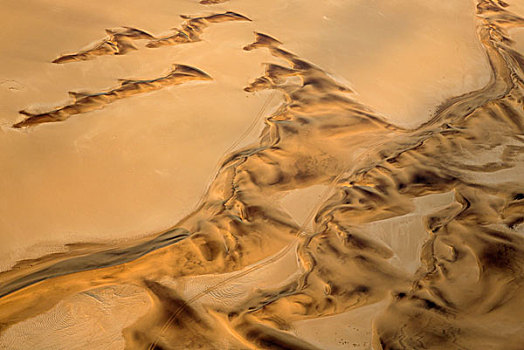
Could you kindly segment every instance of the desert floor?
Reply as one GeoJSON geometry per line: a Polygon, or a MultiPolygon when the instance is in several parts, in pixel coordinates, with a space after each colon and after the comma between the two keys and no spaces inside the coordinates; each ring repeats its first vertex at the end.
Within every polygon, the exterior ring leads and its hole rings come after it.
{"type": "Polygon", "coordinates": [[[122,1],[20,0],[0,3],[5,25],[0,34],[0,324],[0,349],[521,349],[524,336],[524,0],[433,1],[425,0],[221,0],[122,1]]]}

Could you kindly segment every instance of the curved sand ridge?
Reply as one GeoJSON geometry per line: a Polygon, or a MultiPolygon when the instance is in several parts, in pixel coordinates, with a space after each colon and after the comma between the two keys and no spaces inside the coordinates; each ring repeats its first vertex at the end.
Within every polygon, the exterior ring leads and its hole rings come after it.
{"type": "Polygon", "coordinates": [[[510,12],[504,2],[484,0],[477,3],[478,37],[490,60],[493,78],[485,88],[449,100],[428,123],[411,130],[393,126],[357,100],[350,90],[311,63],[286,50],[279,41],[261,32],[245,50],[268,49],[278,62],[267,63],[264,74],[245,89],[250,92],[271,88],[284,96],[285,101],[275,113],[265,119],[265,127],[257,142],[226,156],[199,209],[153,241],[167,244],[142,243],[109,251],[90,246],[69,254],[65,253],[21,264],[1,276],[0,322],[4,329],[0,342],[16,346],[10,332],[37,315],[52,311],[59,301],[83,292],[106,286],[134,284],[146,290],[153,304],[147,313],[123,331],[127,348],[306,349],[323,348],[321,340],[297,336],[300,322],[352,311],[384,301],[385,305],[373,315],[372,342],[375,349],[518,349],[524,341],[522,329],[524,246],[523,238],[524,198],[522,178],[524,118],[524,57],[514,49],[509,30],[524,26],[524,20],[510,12]],[[420,253],[420,266],[414,275],[392,261],[402,254],[377,237],[372,228],[416,211],[416,200],[452,192],[451,201],[437,208],[429,204],[424,210],[425,241],[420,253]],[[285,210],[280,199],[289,191],[308,188],[313,185],[326,185],[333,192],[315,213],[312,232],[305,231],[285,210]],[[269,283],[262,283],[263,272],[270,268],[289,271],[286,278],[273,274],[269,283]],[[289,266],[288,254],[296,258],[297,266],[289,266]],[[100,262],[100,256],[109,257],[106,264],[100,262]]]}
{"type": "Polygon", "coordinates": [[[201,0],[200,3],[200,4],[209,5],[217,4],[226,2],[229,0],[201,0]]]}
{"type": "Polygon", "coordinates": [[[98,56],[107,55],[122,55],[134,50],[138,49],[132,41],[141,40],[149,40],[145,47],[154,48],[164,46],[198,42],[203,31],[209,24],[233,21],[250,21],[247,17],[241,15],[233,12],[228,12],[221,14],[216,14],[200,17],[181,16],[185,20],[180,29],[174,28],[175,33],[168,36],[156,38],[152,35],[142,30],[130,27],[124,27],[115,30],[111,29],[106,29],[108,37],[90,49],[71,54],[60,56],[51,62],[59,64],[93,59],[98,56]]]}
{"type": "Polygon", "coordinates": [[[170,73],[164,76],[157,78],[145,80],[136,80],[122,79],[119,86],[104,92],[94,93],[87,93],[69,92],[69,95],[75,100],[71,104],[61,107],[49,112],[41,113],[32,113],[25,110],[18,112],[29,117],[13,125],[14,128],[21,128],[35,125],[43,123],[64,121],[73,115],[84,113],[95,110],[101,109],[106,105],[118,100],[126,98],[137,94],[149,92],[161,89],[167,86],[179,85],[189,81],[204,80],[211,80],[212,78],[205,73],[195,68],[183,65],[175,64],[170,73]]]}

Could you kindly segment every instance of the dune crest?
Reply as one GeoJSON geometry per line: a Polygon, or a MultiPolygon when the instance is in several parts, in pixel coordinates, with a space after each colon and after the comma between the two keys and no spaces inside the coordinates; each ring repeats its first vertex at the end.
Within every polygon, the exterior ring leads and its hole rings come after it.
{"type": "Polygon", "coordinates": [[[225,13],[199,17],[194,17],[182,15],[181,18],[187,20],[182,24],[180,29],[175,28],[175,33],[171,35],[157,38],[151,34],[139,29],[125,26],[118,29],[106,29],[107,37],[97,44],[92,48],[75,53],[63,55],[53,60],[52,63],[60,64],[93,59],[99,56],[108,55],[123,55],[138,48],[133,42],[137,40],[149,40],[145,46],[149,48],[157,48],[163,46],[197,42],[201,40],[200,36],[205,28],[210,24],[234,21],[251,21],[247,17],[233,12],[225,12],[225,13]]]}
{"type": "Polygon", "coordinates": [[[126,98],[134,95],[153,91],[161,89],[167,86],[179,85],[189,81],[208,80],[212,79],[209,75],[195,68],[183,65],[175,64],[170,73],[164,76],[157,78],[145,80],[138,80],[122,79],[118,87],[103,92],[95,93],[90,93],[68,92],[74,101],[70,104],[45,113],[32,113],[25,110],[18,112],[28,117],[24,120],[13,125],[14,128],[22,128],[32,126],[43,123],[64,121],[73,115],[84,113],[102,108],[106,105],[118,100],[126,98]]]}
{"type": "MultiPolygon", "coordinates": [[[[329,322],[328,316],[349,314],[365,307],[375,307],[369,331],[373,349],[519,349],[524,343],[522,320],[524,304],[524,196],[522,175],[524,160],[524,56],[515,49],[510,30],[524,26],[524,19],[509,11],[512,7],[503,1],[479,0],[476,7],[478,39],[488,57],[492,71],[491,80],[485,87],[448,100],[429,121],[414,129],[398,127],[358,100],[358,95],[321,68],[287,49],[286,43],[264,33],[255,32],[255,41],[243,47],[247,56],[255,50],[267,50],[276,62],[266,62],[261,76],[255,78],[244,88],[248,94],[270,89],[283,99],[278,109],[264,119],[264,128],[256,141],[225,156],[198,208],[171,228],[151,238],[121,247],[90,246],[20,264],[17,268],[0,274],[0,344],[17,345],[13,330],[60,307],[59,302],[85,292],[97,294],[109,287],[131,285],[145,292],[151,302],[148,311],[122,330],[126,349],[322,349],[322,340],[299,337],[297,330],[304,321],[329,322]],[[401,218],[409,219],[417,210],[423,217],[421,230],[406,233],[423,241],[415,273],[400,257],[409,249],[382,239],[374,228],[401,218]],[[312,230],[307,230],[286,211],[284,197],[291,191],[302,191],[317,184],[329,188],[311,216],[312,230]],[[437,195],[446,200],[434,205],[437,195]]],[[[209,80],[210,76],[192,67],[177,66],[169,75],[151,80],[130,80],[107,92],[77,96],[74,103],[48,113],[32,115],[16,127],[66,119],[71,115],[99,108],[117,99],[191,80],[209,80]]],[[[199,39],[199,32],[210,23],[248,19],[242,15],[228,13],[187,19],[181,31],[172,36],[154,39],[147,46],[154,47],[199,39]]],[[[400,232],[390,231],[392,237],[401,237],[400,232]]]]}
{"type": "Polygon", "coordinates": [[[152,35],[142,30],[130,27],[123,27],[119,29],[105,29],[108,37],[90,49],[76,53],[61,56],[52,61],[52,63],[62,64],[70,62],[87,60],[95,58],[96,56],[109,55],[122,55],[133,50],[137,50],[137,48],[132,42],[136,40],[150,40],[154,38],[152,35]]]}
{"type": "Polygon", "coordinates": [[[217,4],[222,3],[229,1],[230,0],[201,0],[200,3],[200,4],[209,5],[217,4]]]}
{"type": "Polygon", "coordinates": [[[250,21],[250,19],[237,13],[231,12],[227,12],[222,14],[215,14],[202,17],[180,16],[187,20],[182,24],[180,29],[176,29],[174,34],[167,36],[158,38],[150,41],[146,46],[150,48],[156,48],[164,46],[175,45],[183,43],[188,43],[197,42],[201,40],[200,36],[205,28],[210,24],[234,21],[250,21]]]}

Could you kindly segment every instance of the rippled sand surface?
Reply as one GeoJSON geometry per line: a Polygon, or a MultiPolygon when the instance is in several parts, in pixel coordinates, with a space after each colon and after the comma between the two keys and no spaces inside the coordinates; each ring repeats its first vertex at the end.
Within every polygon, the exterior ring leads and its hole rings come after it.
{"type": "Polygon", "coordinates": [[[520,0],[439,1],[414,0],[330,1],[189,0],[111,1],[19,0],[0,3],[5,24],[0,36],[0,305],[0,349],[523,349],[524,335],[524,2],[520,0]]]}

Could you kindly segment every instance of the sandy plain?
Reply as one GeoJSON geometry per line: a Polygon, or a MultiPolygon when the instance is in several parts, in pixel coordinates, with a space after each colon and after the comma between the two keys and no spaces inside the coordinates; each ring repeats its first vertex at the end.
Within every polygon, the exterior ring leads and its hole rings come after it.
{"type": "Polygon", "coordinates": [[[89,1],[34,0],[0,3],[7,27],[0,35],[0,173],[0,349],[124,348],[135,349],[427,349],[518,349],[522,343],[523,221],[523,31],[524,3],[491,0],[443,2],[423,1],[267,1],[89,1]]]}

